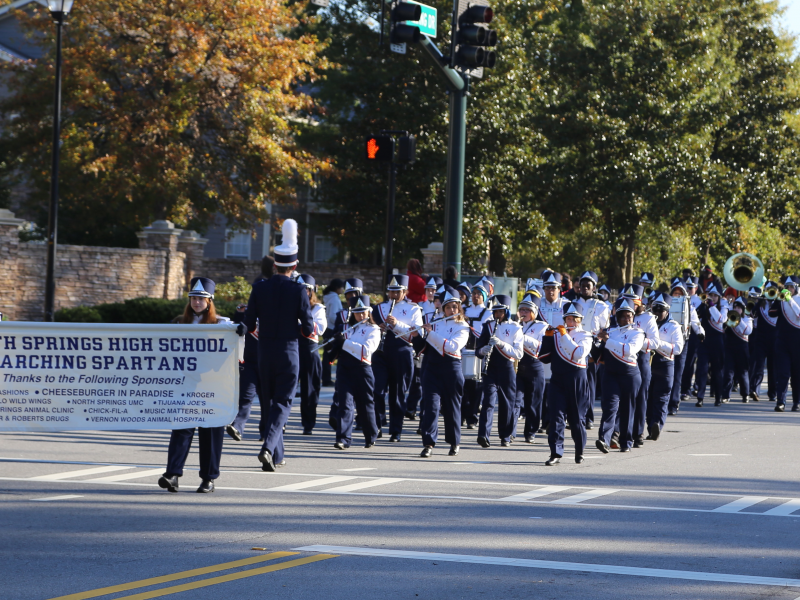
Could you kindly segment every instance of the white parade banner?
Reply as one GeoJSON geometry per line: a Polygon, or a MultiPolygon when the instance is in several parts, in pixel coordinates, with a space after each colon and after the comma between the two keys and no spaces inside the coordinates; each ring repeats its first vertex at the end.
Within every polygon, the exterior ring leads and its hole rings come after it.
{"type": "Polygon", "coordinates": [[[0,326],[0,431],[35,431],[173,429],[224,426],[232,421],[238,410],[240,341],[235,324],[188,325],[3,322],[0,326]]]}

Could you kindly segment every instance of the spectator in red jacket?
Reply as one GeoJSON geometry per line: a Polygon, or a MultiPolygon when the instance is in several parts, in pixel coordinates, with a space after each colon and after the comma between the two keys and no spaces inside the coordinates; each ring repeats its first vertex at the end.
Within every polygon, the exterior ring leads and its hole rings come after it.
{"type": "Polygon", "coordinates": [[[410,301],[417,303],[424,301],[426,299],[425,290],[425,281],[423,277],[422,268],[419,260],[411,258],[407,264],[407,274],[409,278],[407,296],[410,301]]]}

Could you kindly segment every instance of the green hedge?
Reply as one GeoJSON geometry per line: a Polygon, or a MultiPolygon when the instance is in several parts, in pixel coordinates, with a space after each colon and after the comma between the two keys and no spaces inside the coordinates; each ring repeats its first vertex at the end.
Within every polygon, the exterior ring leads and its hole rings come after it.
{"type": "MultiPolygon", "coordinates": [[[[55,315],[55,321],[62,322],[127,323],[168,323],[176,317],[182,314],[188,301],[186,297],[175,300],[171,300],[144,297],[127,300],[121,303],[113,303],[101,304],[91,307],[83,306],[58,310],[55,315]]],[[[229,318],[233,316],[237,302],[218,299],[215,302],[218,314],[229,318]]]]}

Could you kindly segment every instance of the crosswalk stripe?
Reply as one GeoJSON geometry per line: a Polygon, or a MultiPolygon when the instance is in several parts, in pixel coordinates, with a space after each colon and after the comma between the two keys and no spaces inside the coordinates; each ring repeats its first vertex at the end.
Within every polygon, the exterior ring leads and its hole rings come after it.
{"type": "Polygon", "coordinates": [[[307,488],[327,485],[355,479],[358,478],[353,476],[333,476],[331,477],[317,479],[271,488],[267,491],[293,491],[302,490],[307,488]]]}
{"type": "Polygon", "coordinates": [[[768,499],[767,497],[746,496],[731,502],[715,509],[711,512],[728,513],[735,513],[768,499]]]}
{"type": "Polygon", "coordinates": [[[403,481],[403,479],[391,478],[378,478],[380,479],[375,479],[327,489],[322,491],[326,493],[345,493],[387,484],[403,481]]]}
{"type": "Polygon", "coordinates": [[[84,469],[29,478],[30,480],[37,481],[55,481],[77,477],[111,472],[125,470],[129,470],[133,468],[129,466],[104,466],[87,469],[84,469]]]}
{"type": "Polygon", "coordinates": [[[499,499],[502,501],[521,501],[528,500],[564,491],[571,488],[568,486],[547,486],[537,489],[506,497],[499,499]]]}
{"type": "Polygon", "coordinates": [[[142,471],[138,471],[133,473],[126,473],[88,480],[94,482],[109,482],[124,481],[157,475],[164,473],[163,467],[158,469],[154,469],[142,471]]]}
{"type": "Polygon", "coordinates": [[[594,489],[574,495],[552,501],[552,504],[577,504],[584,501],[593,499],[614,493],[620,491],[619,489],[594,489]]]}
{"type": "Polygon", "coordinates": [[[793,499],[779,506],[767,511],[763,514],[767,515],[782,516],[787,516],[791,515],[794,511],[800,510],[800,499],[793,499]]]}

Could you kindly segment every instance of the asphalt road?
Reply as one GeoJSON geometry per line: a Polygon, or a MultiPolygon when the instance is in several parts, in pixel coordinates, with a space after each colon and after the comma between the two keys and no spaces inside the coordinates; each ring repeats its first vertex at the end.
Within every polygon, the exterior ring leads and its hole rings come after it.
{"type": "MultiPolygon", "coordinates": [[[[11,600],[167,597],[199,599],[368,598],[448,599],[453,598],[653,599],[668,598],[800,598],[800,489],[798,471],[800,413],[774,413],[774,403],[735,403],[699,409],[686,402],[678,416],[670,417],[662,438],[628,454],[601,455],[591,444],[584,465],[573,464],[569,437],[564,463],[553,468],[543,465],[549,454],[545,440],[483,450],[476,444],[476,430],[466,431],[460,456],[450,457],[441,445],[430,460],[417,458],[422,445],[411,421],[401,443],[390,445],[386,438],[367,451],[356,436],[352,449],[337,452],[326,418],[331,390],[326,388],[314,436],[302,436],[297,411],[287,427],[287,466],[276,473],[263,473],[256,458],[260,446],[253,419],[242,443],[225,438],[222,473],[215,494],[196,494],[197,450],[193,448],[179,494],[169,494],[155,485],[165,463],[169,433],[148,431],[39,434],[0,433],[0,554],[4,564],[0,598],[11,600]]],[[[588,432],[592,445],[598,430],[588,432]]]]}

